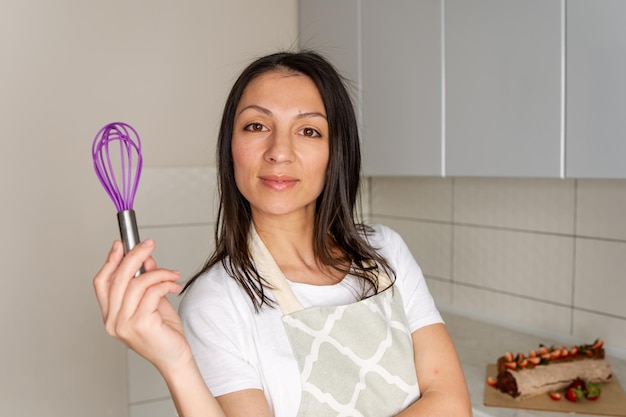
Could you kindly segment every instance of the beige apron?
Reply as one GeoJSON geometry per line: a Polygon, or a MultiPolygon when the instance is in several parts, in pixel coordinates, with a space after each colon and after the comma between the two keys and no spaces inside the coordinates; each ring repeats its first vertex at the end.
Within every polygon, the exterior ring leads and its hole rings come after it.
{"type": "Polygon", "coordinates": [[[347,305],[309,308],[304,309],[295,296],[288,282],[253,227],[251,233],[250,249],[258,271],[268,283],[274,287],[272,291],[283,314],[283,322],[301,373],[302,393],[298,417],[387,417],[395,415],[415,401],[419,395],[414,362],[412,342],[400,294],[394,290],[390,289],[363,300],[347,305]]]}

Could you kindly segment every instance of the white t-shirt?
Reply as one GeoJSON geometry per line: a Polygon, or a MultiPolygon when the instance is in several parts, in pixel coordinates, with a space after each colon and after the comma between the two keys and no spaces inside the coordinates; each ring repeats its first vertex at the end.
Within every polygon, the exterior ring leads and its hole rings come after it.
{"type": "MultiPolygon", "coordinates": [[[[300,374],[281,319],[282,313],[278,307],[264,307],[257,313],[245,291],[225,271],[219,263],[195,281],[185,294],[180,306],[180,313],[187,337],[205,382],[215,396],[245,389],[262,389],[275,417],[291,417],[296,416],[300,400],[300,374]]],[[[396,274],[395,288],[402,296],[411,332],[425,326],[443,321],[429,292],[421,270],[401,237],[387,226],[374,225],[375,233],[369,237],[370,242],[385,257],[396,274]]],[[[335,285],[319,286],[296,283],[291,283],[295,295],[304,308],[314,306],[350,304],[358,300],[360,281],[350,275],[335,285]]],[[[268,295],[273,299],[269,290],[268,295]]]]}

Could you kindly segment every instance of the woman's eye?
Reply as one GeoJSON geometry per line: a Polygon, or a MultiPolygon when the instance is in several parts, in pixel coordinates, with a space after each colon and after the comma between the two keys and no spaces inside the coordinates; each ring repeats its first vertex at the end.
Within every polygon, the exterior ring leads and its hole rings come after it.
{"type": "Polygon", "coordinates": [[[255,132],[261,132],[267,130],[263,124],[259,123],[251,123],[245,126],[245,130],[255,132]]]}
{"type": "Polygon", "coordinates": [[[304,128],[300,130],[300,132],[303,136],[310,137],[321,137],[321,135],[316,129],[312,128],[304,128]]]}

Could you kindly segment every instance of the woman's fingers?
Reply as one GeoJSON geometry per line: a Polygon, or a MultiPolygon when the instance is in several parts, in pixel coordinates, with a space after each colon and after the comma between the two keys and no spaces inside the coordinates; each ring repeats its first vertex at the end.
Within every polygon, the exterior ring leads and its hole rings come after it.
{"type": "Polygon", "coordinates": [[[115,241],[111,249],[103,266],[94,278],[93,282],[95,293],[103,315],[103,320],[108,315],[109,305],[109,291],[112,277],[120,262],[123,256],[122,246],[120,241],[115,241]]]}
{"type": "Polygon", "coordinates": [[[138,245],[125,255],[121,242],[115,241],[104,264],[96,276],[93,282],[97,298],[101,308],[107,333],[120,340],[156,365],[168,366],[190,356],[190,349],[183,334],[181,321],[166,295],[180,291],[182,286],[176,282],[180,276],[180,272],[163,269],[158,269],[152,255],[155,245],[151,239],[138,245]],[[136,271],[143,265],[146,272],[136,277],[136,271]]]}
{"type": "Polygon", "coordinates": [[[156,269],[156,264],[149,255],[152,251],[154,247],[154,243],[151,239],[142,243],[143,247],[147,249],[148,259],[142,260],[141,256],[146,256],[146,251],[142,251],[134,249],[126,256],[124,256],[122,243],[119,240],[114,242],[112,247],[104,264],[93,280],[95,292],[103,311],[103,315],[106,316],[109,308],[110,300],[110,292],[111,286],[115,278],[125,275],[125,271],[129,269],[137,271],[143,263],[149,264],[150,269],[156,269]]]}
{"type": "Polygon", "coordinates": [[[134,314],[128,322],[132,322],[131,331],[143,337],[143,339],[149,339],[166,345],[179,344],[182,336],[182,326],[174,308],[166,297],[169,294],[178,292],[181,288],[180,284],[173,282],[160,282],[157,284],[153,285],[146,289],[143,297],[134,314]]]}
{"type": "Polygon", "coordinates": [[[173,281],[163,280],[154,277],[161,275],[161,270],[152,273],[143,275],[129,285],[129,294],[117,319],[113,335],[124,342],[128,346],[152,363],[159,369],[165,369],[190,356],[190,348],[183,334],[181,321],[166,295],[180,291],[181,285],[173,281]],[[135,304],[134,299],[139,295],[139,301],[135,304]]]}
{"type": "Polygon", "coordinates": [[[148,239],[141,242],[132,249],[125,255],[121,264],[120,263],[120,268],[123,273],[131,273],[131,277],[136,275],[138,270],[147,263],[154,267],[154,262],[151,258],[151,255],[155,248],[155,243],[152,239],[148,239]]]}
{"type": "Polygon", "coordinates": [[[145,272],[146,271],[150,271],[156,269],[157,267],[155,260],[154,260],[151,255],[143,264],[145,272]]]}
{"type": "MultiPolygon", "coordinates": [[[[120,309],[126,293],[129,282],[134,278],[136,273],[140,268],[142,264],[148,260],[155,247],[154,240],[146,240],[136,246],[123,257],[111,275],[108,291],[108,305],[107,312],[105,316],[105,322],[115,321],[117,314],[120,309]]],[[[111,328],[107,326],[107,331],[111,328]]]]}
{"type": "Polygon", "coordinates": [[[115,326],[110,330],[117,331],[116,327],[135,318],[144,316],[157,310],[158,300],[173,291],[180,290],[180,284],[175,282],[179,277],[179,272],[160,269],[145,273],[129,282],[118,314],[111,326],[115,326]]]}

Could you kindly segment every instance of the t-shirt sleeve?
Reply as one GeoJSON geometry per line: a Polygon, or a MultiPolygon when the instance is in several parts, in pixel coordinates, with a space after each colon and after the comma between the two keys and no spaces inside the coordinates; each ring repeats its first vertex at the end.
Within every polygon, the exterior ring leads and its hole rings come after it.
{"type": "Polygon", "coordinates": [[[219,277],[211,277],[211,271],[209,274],[198,278],[185,294],[179,308],[181,318],[187,339],[192,349],[195,359],[206,384],[215,396],[221,395],[245,389],[262,389],[257,365],[248,348],[250,331],[245,314],[248,307],[233,287],[219,277]]]}
{"type": "Polygon", "coordinates": [[[436,306],[433,298],[429,290],[421,269],[405,242],[399,234],[390,228],[382,225],[376,225],[375,230],[380,233],[381,241],[376,244],[383,255],[390,263],[396,274],[395,286],[399,290],[403,300],[410,330],[412,332],[422,327],[436,323],[443,323],[443,320],[436,306]]]}

